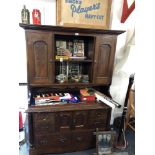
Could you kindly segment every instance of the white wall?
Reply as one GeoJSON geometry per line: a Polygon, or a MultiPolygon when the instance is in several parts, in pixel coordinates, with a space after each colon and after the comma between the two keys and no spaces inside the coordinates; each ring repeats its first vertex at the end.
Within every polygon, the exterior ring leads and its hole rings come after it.
{"type": "MultiPolygon", "coordinates": [[[[113,0],[111,16],[111,29],[114,29],[125,30],[126,32],[118,36],[116,51],[115,60],[114,71],[112,80],[112,84],[110,88],[110,92],[114,100],[123,105],[124,103],[125,98],[128,84],[129,78],[129,76],[133,73],[135,73],[135,42],[134,44],[135,38],[135,10],[132,12],[125,22],[126,23],[122,23],[120,22],[122,14],[123,0],[113,0]]],[[[114,117],[120,116],[122,112],[123,109],[122,108],[120,109],[116,109],[115,111],[115,115],[114,117]]],[[[133,0],[128,0],[128,4],[129,6],[132,4],[133,0]]]]}
{"type": "MultiPolygon", "coordinates": [[[[55,25],[56,23],[56,1],[54,0],[22,0],[18,3],[17,7],[18,6],[16,11],[18,12],[18,18],[16,18],[16,22],[19,23],[21,23],[21,11],[23,7],[23,5],[26,5],[26,8],[29,10],[30,14],[30,22],[32,25],[32,13],[33,9],[39,9],[41,13],[41,24],[44,25],[55,25]]],[[[27,82],[27,69],[26,54],[26,50],[25,35],[25,31],[17,25],[17,36],[19,37],[16,37],[17,41],[21,43],[18,46],[18,52],[19,58],[20,58],[18,63],[20,64],[18,70],[19,68],[19,72],[18,81],[21,82],[27,82]]],[[[21,93],[20,98],[21,101],[19,106],[20,108],[27,107],[27,99],[24,97],[27,97],[27,88],[26,86],[22,86],[19,88],[21,93]]]]}

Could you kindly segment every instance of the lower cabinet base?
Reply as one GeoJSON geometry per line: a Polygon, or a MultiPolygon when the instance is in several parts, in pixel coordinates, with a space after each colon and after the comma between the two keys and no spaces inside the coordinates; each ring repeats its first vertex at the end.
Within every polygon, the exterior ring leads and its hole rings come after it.
{"type": "Polygon", "coordinates": [[[73,146],[73,145],[63,148],[63,147],[61,148],[59,147],[42,149],[40,148],[41,149],[37,148],[39,149],[35,148],[30,148],[29,151],[29,155],[44,155],[54,153],[62,153],[71,152],[80,151],[88,149],[95,148],[95,143],[94,145],[86,147],[84,146],[82,147],[81,145],[79,149],[79,146],[73,146]]]}
{"type": "Polygon", "coordinates": [[[29,136],[28,144],[31,144],[29,150],[29,155],[40,155],[56,153],[60,153],[80,151],[95,147],[96,143],[96,137],[94,133],[97,129],[100,131],[104,131],[108,130],[110,121],[111,111],[110,107],[103,104],[96,103],[88,104],[71,105],[55,106],[51,109],[47,108],[29,108],[28,118],[29,136]]]}
{"type": "Polygon", "coordinates": [[[41,137],[41,140],[37,139],[36,144],[35,142],[34,147],[29,149],[29,155],[41,155],[53,153],[60,153],[71,152],[80,151],[92,148],[94,148],[96,144],[96,139],[94,133],[93,135],[93,131],[89,132],[88,131],[82,132],[82,131],[80,132],[74,132],[59,134],[51,136],[49,134],[49,138],[47,140],[47,136],[41,137]]]}

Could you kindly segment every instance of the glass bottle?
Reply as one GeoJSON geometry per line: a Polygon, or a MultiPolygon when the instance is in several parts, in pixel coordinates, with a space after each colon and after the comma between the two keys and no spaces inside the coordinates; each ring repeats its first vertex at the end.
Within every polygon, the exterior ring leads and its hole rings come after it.
{"type": "Polygon", "coordinates": [[[22,10],[21,13],[21,17],[22,23],[26,24],[30,24],[30,14],[28,8],[27,10],[25,5],[24,5],[22,10]]]}

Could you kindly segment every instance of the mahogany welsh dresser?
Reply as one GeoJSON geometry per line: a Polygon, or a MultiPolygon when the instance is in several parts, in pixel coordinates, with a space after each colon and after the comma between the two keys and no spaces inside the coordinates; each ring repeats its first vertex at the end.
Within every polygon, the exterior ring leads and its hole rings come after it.
{"type": "Polygon", "coordinates": [[[102,131],[109,130],[110,126],[111,108],[102,102],[93,98],[93,91],[96,90],[109,96],[110,96],[109,89],[112,79],[116,45],[118,35],[125,31],[112,30],[90,29],[70,27],[55,26],[23,24],[18,25],[25,30],[27,54],[27,66],[29,105],[27,111],[26,109],[28,124],[27,139],[29,147],[29,155],[38,155],[50,153],[58,153],[76,151],[87,149],[95,146],[95,135],[93,134],[97,128],[102,131]],[[88,90],[90,95],[89,98],[85,98],[81,99],[81,90],[88,90]],[[66,100],[66,94],[72,97],[70,101],[66,100]]]}

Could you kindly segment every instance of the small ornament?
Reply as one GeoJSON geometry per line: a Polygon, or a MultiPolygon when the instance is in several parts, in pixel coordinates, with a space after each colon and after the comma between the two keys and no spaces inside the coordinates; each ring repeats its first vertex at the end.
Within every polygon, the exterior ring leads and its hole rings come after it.
{"type": "Polygon", "coordinates": [[[22,23],[26,24],[30,24],[30,14],[28,8],[27,10],[25,5],[24,5],[22,10],[21,13],[21,17],[22,23]]]}

